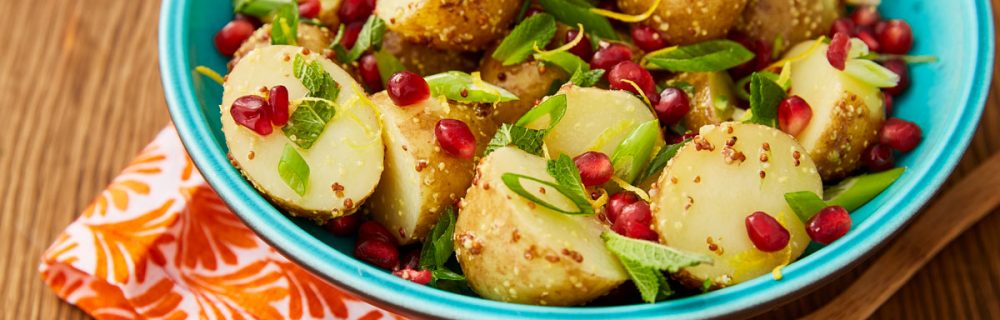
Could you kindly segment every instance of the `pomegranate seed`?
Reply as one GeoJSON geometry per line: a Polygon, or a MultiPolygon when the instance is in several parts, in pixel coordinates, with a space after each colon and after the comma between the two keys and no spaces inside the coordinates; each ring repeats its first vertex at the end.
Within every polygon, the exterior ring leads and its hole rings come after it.
{"type": "Polygon", "coordinates": [[[882,52],[893,54],[906,54],[913,48],[913,35],[910,25],[904,21],[900,20],[890,20],[881,27],[876,30],[879,41],[881,45],[882,52]]]}
{"type": "Polygon", "coordinates": [[[661,49],[666,47],[666,41],[656,30],[651,27],[644,25],[639,25],[632,28],[631,33],[632,39],[636,46],[645,51],[649,52],[661,49]]]}
{"type": "Polygon", "coordinates": [[[813,115],[811,107],[805,100],[798,96],[792,96],[784,100],[779,104],[778,113],[779,128],[790,135],[796,136],[807,127],[813,115]]]}
{"type": "Polygon", "coordinates": [[[624,236],[631,238],[652,241],[658,241],[658,234],[650,228],[652,217],[649,204],[643,201],[637,201],[622,207],[621,212],[612,226],[612,230],[624,236]]]}
{"type": "Polygon", "coordinates": [[[881,17],[876,7],[868,5],[863,6],[859,6],[851,13],[850,18],[856,25],[861,26],[871,27],[881,20],[881,17]]]}
{"type": "Polygon", "coordinates": [[[525,13],[524,19],[535,15],[544,12],[543,10],[535,7],[530,7],[525,13]]]}
{"type": "Polygon", "coordinates": [[[347,48],[352,48],[354,45],[365,22],[353,22],[347,24],[345,28],[344,34],[340,41],[341,45],[347,48]]]}
{"type": "Polygon", "coordinates": [[[775,252],[783,249],[788,245],[790,238],[790,234],[787,229],[771,216],[764,212],[759,211],[752,214],[746,218],[745,223],[749,238],[757,249],[766,252],[775,252]]]}
{"type": "Polygon", "coordinates": [[[214,37],[215,46],[220,53],[226,56],[232,56],[248,38],[252,35],[255,30],[254,24],[246,20],[233,20],[226,24],[214,37]]]}
{"type": "Polygon", "coordinates": [[[359,61],[359,73],[363,83],[371,92],[381,91],[383,87],[382,81],[375,56],[371,53],[367,53],[361,57],[359,61]]]}
{"type": "Polygon", "coordinates": [[[358,230],[358,242],[363,242],[369,240],[377,240],[391,243],[395,241],[395,238],[389,230],[377,222],[373,221],[363,222],[358,230]]]}
{"type": "Polygon", "coordinates": [[[640,94],[635,87],[623,80],[629,80],[638,85],[642,92],[654,105],[660,101],[659,97],[656,93],[656,87],[655,82],[650,72],[636,63],[631,61],[623,61],[613,67],[608,74],[608,80],[612,89],[623,90],[631,92],[635,94],[640,94]]]}
{"type": "Polygon", "coordinates": [[[620,44],[613,44],[606,47],[599,49],[593,56],[590,62],[592,69],[598,69],[609,70],[621,62],[626,61],[631,61],[633,57],[632,52],[628,47],[620,44]]]}
{"type": "Polygon", "coordinates": [[[854,34],[857,29],[856,25],[852,19],[846,18],[838,18],[832,25],[831,30],[829,34],[832,37],[839,33],[843,33],[850,36],[854,34]]]}
{"type": "Polygon", "coordinates": [[[872,172],[881,172],[893,168],[895,164],[894,156],[890,147],[884,144],[874,144],[865,150],[862,156],[862,162],[867,169],[872,172]]]}
{"type": "Polygon", "coordinates": [[[830,64],[835,68],[842,71],[845,69],[847,59],[850,48],[850,37],[844,33],[836,33],[830,43],[827,54],[827,58],[830,64]]]}
{"type": "Polygon", "coordinates": [[[410,268],[406,268],[398,271],[394,271],[393,274],[403,279],[411,281],[418,284],[425,285],[429,283],[432,279],[432,272],[429,270],[417,270],[410,268]]]}
{"type": "Polygon", "coordinates": [[[384,269],[392,269],[399,263],[398,251],[397,247],[392,243],[376,239],[371,239],[367,240],[359,240],[354,250],[354,256],[359,259],[384,269]]]}
{"type": "MultiPolygon", "coordinates": [[[[568,51],[586,61],[591,60],[594,54],[589,37],[585,34],[579,43],[575,46],[569,49],[568,51]]],[[[564,39],[566,43],[573,41],[579,34],[579,29],[571,29],[566,32],[564,39]]]]}
{"type": "Polygon", "coordinates": [[[888,118],[879,133],[880,142],[889,146],[896,150],[903,152],[908,152],[913,150],[919,144],[922,139],[922,130],[914,123],[897,118],[888,118]]]}
{"type": "Polygon", "coordinates": [[[893,110],[893,107],[894,99],[892,95],[886,92],[883,92],[883,98],[885,110],[885,114],[887,115],[891,115],[893,110]]]}
{"type": "Polygon", "coordinates": [[[606,206],[606,216],[612,224],[616,222],[624,207],[635,203],[640,200],[634,193],[623,191],[611,195],[606,206]]]}
{"type": "Polygon", "coordinates": [[[620,214],[617,218],[616,222],[636,222],[641,224],[648,225],[652,222],[652,217],[650,205],[644,201],[636,201],[623,207],[620,214]]]}
{"type": "Polygon", "coordinates": [[[829,244],[840,238],[850,230],[852,224],[852,220],[847,210],[839,206],[830,206],[822,210],[807,221],[807,226],[806,231],[812,240],[822,244],[829,244]]]}
{"type": "Polygon", "coordinates": [[[732,33],[730,39],[737,42],[755,54],[754,59],[732,69],[731,74],[736,78],[741,78],[754,72],[763,69],[772,63],[772,49],[770,44],[760,40],[753,39],[742,33],[732,33]]]}
{"type": "Polygon", "coordinates": [[[363,0],[344,0],[341,4],[341,6],[338,10],[338,16],[343,23],[358,22],[365,22],[372,13],[374,9],[373,1],[363,0]]]}
{"type": "Polygon", "coordinates": [[[230,108],[230,112],[235,122],[263,136],[270,134],[273,130],[271,123],[270,106],[262,97],[254,95],[248,95],[237,99],[230,108]]]}
{"type": "Polygon", "coordinates": [[[270,112],[271,116],[271,123],[276,126],[283,126],[288,123],[289,115],[289,100],[287,88],[280,85],[270,88],[268,101],[271,108],[270,112]]]}
{"type": "Polygon", "coordinates": [[[419,268],[421,251],[420,247],[416,247],[405,252],[402,256],[400,260],[400,265],[397,269],[415,269],[419,268]]]}
{"type": "Polygon", "coordinates": [[[691,108],[690,100],[688,94],[684,91],[678,88],[666,88],[659,94],[660,100],[654,107],[660,122],[665,126],[671,126],[678,123],[690,112],[691,108]]]}
{"type": "Polygon", "coordinates": [[[467,124],[459,120],[451,119],[442,119],[435,125],[435,134],[438,143],[442,149],[453,156],[465,159],[470,159],[474,156],[476,149],[476,144],[475,137],[467,124]]]}
{"type": "Polygon", "coordinates": [[[574,162],[580,173],[583,184],[588,187],[602,185],[610,181],[614,173],[614,169],[611,162],[610,158],[606,155],[600,152],[595,152],[591,151],[582,154],[574,158],[574,162]]]}
{"type": "Polygon", "coordinates": [[[360,214],[353,214],[351,215],[343,216],[332,219],[325,226],[326,230],[338,236],[349,236],[357,232],[361,219],[360,214]]]}
{"type": "Polygon", "coordinates": [[[863,41],[868,47],[870,51],[875,52],[880,52],[881,47],[878,41],[875,36],[873,36],[871,32],[867,31],[859,31],[856,37],[863,41]]]}
{"type": "Polygon", "coordinates": [[[261,27],[263,23],[257,18],[255,17],[239,13],[238,12],[235,16],[234,20],[250,22],[253,25],[255,29],[261,27]]]}
{"type": "Polygon", "coordinates": [[[319,0],[298,0],[299,15],[303,18],[312,19],[318,17],[321,11],[321,4],[319,0]]]}
{"type": "Polygon", "coordinates": [[[407,106],[419,103],[430,97],[430,89],[424,78],[414,73],[407,71],[403,71],[397,73],[390,77],[387,84],[387,92],[389,96],[397,106],[407,106]]]}
{"type": "Polygon", "coordinates": [[[882,65],[891,71],[897,74],[900,78],[897,86],[890,88],[886,88],[885,91],[890,94],[898,96],[905,92],[910,87],[910,79],[908,65],[903,61],[899,59],[894,59],[882,62],[882,65]]]}

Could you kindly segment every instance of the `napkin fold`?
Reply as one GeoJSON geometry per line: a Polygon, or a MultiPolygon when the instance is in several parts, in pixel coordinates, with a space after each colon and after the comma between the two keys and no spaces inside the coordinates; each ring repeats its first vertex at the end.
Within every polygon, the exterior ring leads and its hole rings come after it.
{"type": "Polygon", "coordinates": [[[328,283],[288,260],[258,237],[232,213],[197,171],[182,145],[174,126],[169,126],[163,130],[59,237],[44,254],[39,268],[43,279],[61,298],[99,319],[255,319],[390,319],[399,317],[370,305],[328,283]]]}

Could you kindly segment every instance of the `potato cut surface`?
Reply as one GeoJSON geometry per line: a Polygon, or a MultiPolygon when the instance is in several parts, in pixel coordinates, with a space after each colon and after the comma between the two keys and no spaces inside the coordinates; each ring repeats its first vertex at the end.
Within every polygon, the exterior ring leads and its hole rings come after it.
{"type": "Polygon", "coordinates": [[[715,259],[714,265],[703,265],[685,269],[674,276],[690,287],[699,287],[710,278],[715,288],[739,283],[771,272],[776,266],[793,261],[801,255],[810,241],[802,222],[785,202],[784,195],[789,192],[810,191],[822,196],[822,183],[815,166],[802,148],[788,135],[776,129],[752,124],[723,123],[717,126],[705,126],[699,136],[683,147],[671,161],[651,193],[655,228],[666,245],[682,250],[707,254],[715,259]],[[763,211],[776,219],[790,232],[791,240],[785,250],[769,253],[756,249],[746,233],[745,218],[757,211],[763,211]]]}
{"type": "Polygon", "coordinates": [[[335,115],[312,147],[307,150],[296,146],[277,126],[270,135],[262,136],[236,123],[229,112],[234,100],[245,95],[264,95],[260,89],[281,85],[287,87],[291,102],[290,113],[298,106],[294,101],[307,96],[307,90],[293,74],[292,62],[295,56],[302,54],[303,48],[287,46],[267,46],[252,51],[236,65],[225,84],[221,113],[223,129],[233,162],[259,191],[294,215],[307,217],[322,221],[354,212],[370,195],[379,181],[384,155],[380,124],[374,110],[358,85],[348,74],[328,60],[314,53],[305,56],[307,61],[319,61],[324,68],[342,88],[336,102],[335,115]],[[309,166],[310,172],[306,194],[299,196],[279,175],[278,164],[286,145],[293,145],[309,166]]]}

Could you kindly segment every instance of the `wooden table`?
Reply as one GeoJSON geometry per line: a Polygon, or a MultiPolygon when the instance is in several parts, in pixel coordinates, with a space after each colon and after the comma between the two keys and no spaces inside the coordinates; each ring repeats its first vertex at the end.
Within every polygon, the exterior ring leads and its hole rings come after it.
{"type": "MultiPolygon", "coordinates": [[[[0,0],[0,31],[0,120],[0,258],[0,313],[3,319],[81,319],[87,315],[58,299],[41,281],[37,271],[40,254],[94,197],[169,120],[159,79],[156,42],[159,1],[145,0],[30,1],[0,0]]],[[[879,318],[1000,318],[1000,224],[1000,214],[994,214],[952,243],[877,313],[879,318]]],[[[977,135],[951,180],[957,179],[1000,148],[1000,84],[996,81],[977,135]]],[[[766,315],[780,317],[797,316],[817,307],[850,283],[864,266],[814,293],[766,315]]]]}

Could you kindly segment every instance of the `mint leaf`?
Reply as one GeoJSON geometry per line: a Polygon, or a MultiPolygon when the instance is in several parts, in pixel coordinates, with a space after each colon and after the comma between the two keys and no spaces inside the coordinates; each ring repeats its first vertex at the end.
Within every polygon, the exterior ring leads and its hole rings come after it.
{"type": "Polygon", "coordinates": [[[549,51],[535,54],[534,58],[545,63],[555,65],[571,75],[570,82],[582,87],[590,87],[594,85],[602,79],[606,70],[601,69],[591,70],[590,65],[577,56],[565,51],[549,51]]]}
{"type": "Polygon", "coordinates": [[[542,152],[543,139],[546,133],[544,130],[534,130],[508,124],[503,124],[488,144],[483,155],[488,155],[497,149],[512,145],[528,153],[540,156],[542,152]]]}
{"type": "Polygon", "coordinates": [[[666,299],[675,294],[667,281],[666,275],[665,277],[662,272],[656,272],[659,284],[659,289],[657,294],[656,301],[661,301],[666,299]]]}
{"type": "Polygon", "coordinates": [[[434,270],[445,267],[444,265],[454,253],[453,242],[452,238],[454,232],[456,219],[453,207],[448,206],[440,217],[431,231],[425,239],[421,250],[420,265],[421,268],[434,270]]]}
{"type": "Polygon", "coordinates": [[[444,96],[450,100],[466,103],[494,103],[518,100],[518,97],[512,93],[502,88],[490,84],[483,81],[479,78],[464,72],[458,71],[449,71],[447,72],[425,77],[431,91],[431,96],[444,96]]]}
{"type": "Polygon", "coordinates": [[[591,87],[598,83],[603,77],[606,71],[602,69],[598,69],[586,71],[583,71],[583,69],[577,69],[572,75],[570,81],[571,82],[581,87],[591,87]]]}
{"type": "Polygon", "coordinates": [[[778,107],[780,103],[786,96],[785,90],[779,85],[770,79],[765,74],[759,73],[754,73],[751,77],[750,83],[751,87],[750,100],[752,118],[748,122],[773,127],[777,127],[777,119],[778,107]]]}
{"type": "Polygon", "coordinates": [[[619,40],[618,35],[607,18],[594,13],[590,10],[594,6],[590,3],[583,0],[539,0],[538,3],[543,7],[545,11],[552,15],[559,21],[570,26],[575,26],[578,24],[582,24],[587,32],[594,35],[599,38],[609,40],[619,40]]]}
{"type": "Polygon", "coordinates": [[[293,74],[303,85],[309,92],[307,96],[327,100],[331,102],[336,101],[340,91],[340,86],[324,68],[319,61],[307,62],[305,58],[301,55],[296,55],[293,61],[293,74]]]}
{"type": "Polygon", "coordinates": [[[586,189],[581,180],[580,173],[573,160],[565,154],[561,154],[556,160],[548,160],[546,170],[557,182],[565,190],[564,194],[580,208],[583,213],[592,213],[593,209],[588,200],[588,195],[586,189]]]}
{"type": "Polygon", "coordinates": [[[873,199],[894,183],[905,171],[905,168],[895,168],[887,171],[876,173],[857,176],[845,180],[833,187],[828,188],[824,193],[827,203],[832,206],[841,206],[850,212],[859,208],[873,199]]]}
{"type": "Polygon", "coordinates": [[[372,14],[366,21],[362,28],[354,45],[346,54],[342,56],[338,54],[338,58],[341,62],[346,63],[354,62],[364,54],[369,48],[377,52],[381,47],[383,37],[386,30],[386,24],[382,19],[372,14]]]}
{"type": "Polygon", "coordinates": [[[730,40],[712,40],[691,45],[678,47],[672,50],[667,50],[650,53],[644,57],[647,68],[655,70],[666,70],[674,72],[708,72],[723,71],[740,65],[754,58],[755,54],[738,43],[730,40]]]}
{"type": "Polygon", "coordinates": [[[294,191],[301,196],[305,195],[308,185],[308,181],[310,173],[310,169],[307,163],[291,144],[286,144],[278,164],[278,172],[283,181],[294,191]]]}
{"type": "Polygon", "coordinates": [[[611,160],[614,167],[616,176],[630,183],[634,183],[648,163],[654,146],[661,136],[658,120],[651,120],[636,127],[616,148],[611,157],[611,160]]]}
{"type": "Polygon", "coordinates": [[[507,35],[501,43],[493,53],[492,58],[502,62],[505,67],[525,61],[532,53],[534,48],[544,48],[551,40],[554,36],[556,31],[556,24],[555,20],[551,15],[545,14],[536,14],[526,19],[515,27],[511,33],[507,35]]]}
{"type": "Polygon", "coordinates": [[[297,39],[299,19],[298,5],[290,1],[288,4],[277,7],[272,24],[271,35],[271,45],[297,45],[297,39]]]}
{"type": "Polygon", "coordinates": [[[379,51],[374,54],[383,85],[386,85],[389,78],[396,73],[406,70],[400,61],[392,54],[386,51],[379,51]]]}
{"type": "Polygon", "coordinates": [[[688,139],[679,143],[666,146],[660,149],[659,151],[647,167],[645,171],[637,181],[645,181],[659,175],[669,162],[676,154],[690,139],[688,139]]]}
{"type": "Polygon", "coordinates": [[[263,20],[268,20],[272,19],[271,15],[280,7],[296,3],[291,0],[236,0],[234,3],[234,13],[237,13],[251,16],[259,18],[263,20]]]}
{"type": "Polygon", "coordinates": [[[334,103],[329,100],[313,98],[306,98],[299,103],[295,111],[290,115],[288,123],[281,129],[290,140],[303,149],[310,149],[325,129],[327,124],[334,116],[336,112],[334,103]]]}
{"type": "Polygon", "coordinates": [[[817,213],[827,207],[827,204],[818,196],[815,193],[807,191],[800,191],[802,192],[786,193],[784,197],[787,203],[794,211],[801,221],[805,222],[817,213]]]}
{"type": "Polygon", "coordinates": [[[511,191],[520,196],[541,206],[560,213],[572,215],[581,215],[594,213],[593,207],[588,203],[582,204],[572,199],[576,191],[570,190],[559,184],[524,175],[511,173],[506,173],[501,176],[503,182],[511,191]],[[526,180],[535,182],[541,184],[554,190],[573,202],[578,211],[571,211],[557,206],[537,197],[531,192],[527,191],[520,180],[526,180]]]}
{"type": "Polygon", "coordinates": [[[656,302],[657,297],[660,292],[660,277],[663,277],[658,270],[644,266],[638,262],[619,256],[620,262],[639,291],[643,300],[648,303],[652,303],[656,302]]]}
{"type": "Polygon", "coordinates": [[[453,281],[466,281],[466,277],[463,275],[454,272],[449,269],[445,268],[441,268],[437,269],[432,269],[432,276],[434,281],[444,280],[453,281]]]}
{"type": "Polygon", "coordinates": [[[522,127],[526,127],[545,116],[548,115],[548,124],[545,130],[548,131],[552,130],[561,120],[565,114],[567,109],[567,96],[564,94],[554,96],[550,97],[524,114],[515,124],[515,126],[522,127]]]}
{"type": "Polygon", "coordinates": [[[653,242],[625,237],[614,232],[603,232],[602,236],[608,249],[622,260],[630,260],[635,262],[642,266],[672,273],[676,272],[683,268],[696,266],[702,264],[713,264],[712,258],[706,255],[694,253],[685,252],[653,242]]]}

